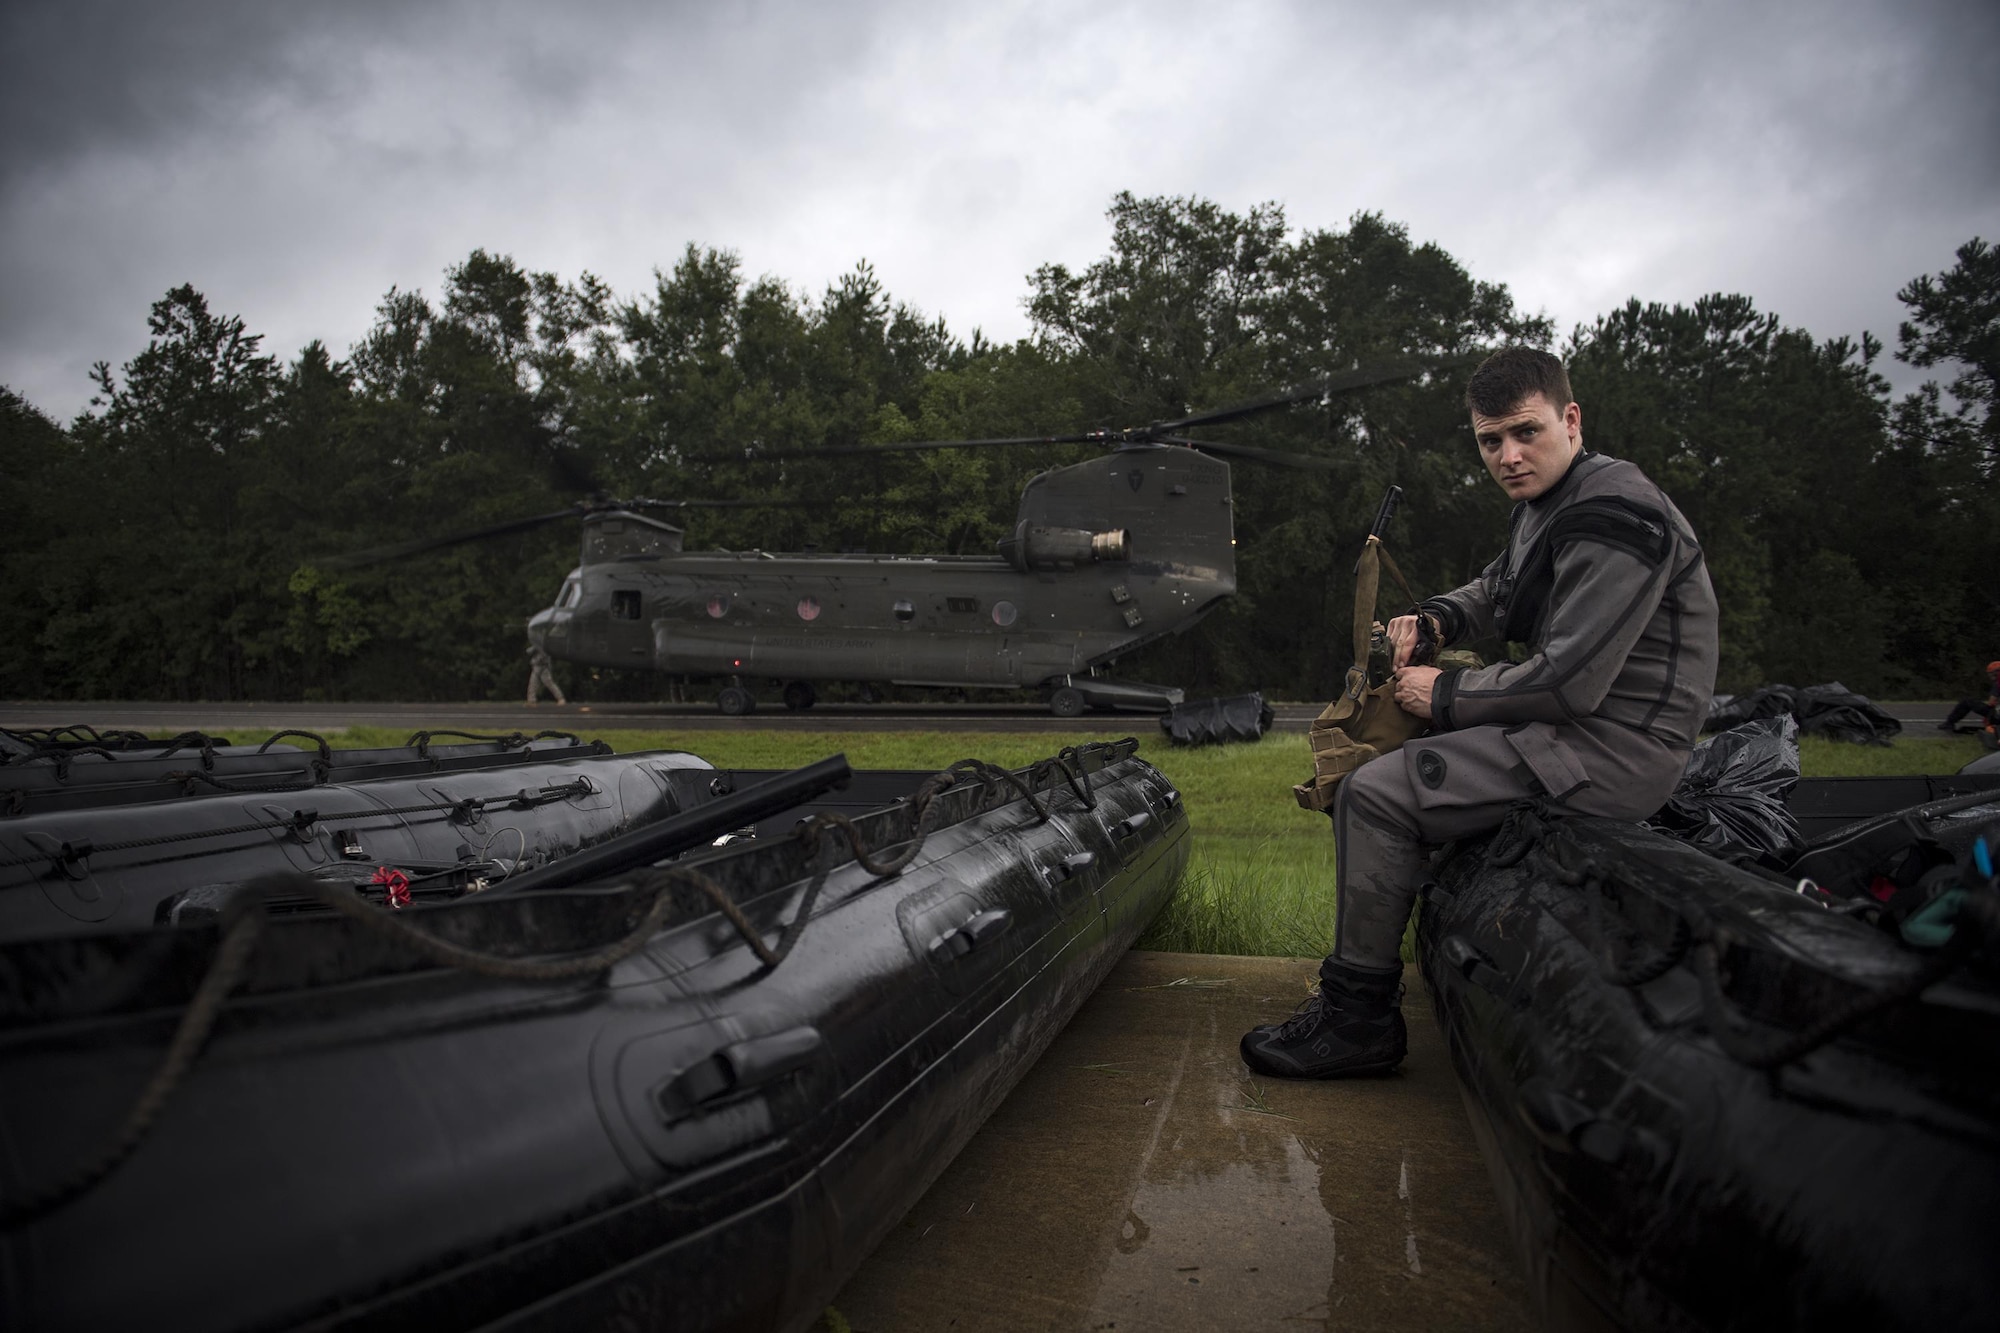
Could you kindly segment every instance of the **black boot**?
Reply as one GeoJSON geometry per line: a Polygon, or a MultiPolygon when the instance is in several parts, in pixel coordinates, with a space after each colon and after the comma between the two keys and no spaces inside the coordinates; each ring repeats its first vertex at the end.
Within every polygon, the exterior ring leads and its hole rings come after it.
{"type": "Polygon", "coordinates": [[[1241,1057],[1254,1072],[1286,1078],[1335,1078],[1392,1071],[1406,1055],[1407,1031],[1399,1008],[1402,992],[1399,973],[1352,967],[1330,957],[1321,964],[1319,991],[1308,998],[1291,1018],[1280,1024],[1260,1026],[1245,1034],[1240,1043],[1241,1057]]]}

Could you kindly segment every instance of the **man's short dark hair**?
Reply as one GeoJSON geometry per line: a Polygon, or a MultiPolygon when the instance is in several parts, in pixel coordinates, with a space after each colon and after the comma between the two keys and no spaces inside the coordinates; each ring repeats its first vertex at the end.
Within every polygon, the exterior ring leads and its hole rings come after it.
{"type": "Polygon", "coordinates": [[[1560,411],[1574,400],[1566,369],[1556,357],[1538,349],[1516,346],[1501,349],[1484,360],[1473,373],[1467,385],[1465,400],[1471,411],[1485,417],[1499,417],[1508,414],[1534,394],[1542,394],[1560,411]]]}

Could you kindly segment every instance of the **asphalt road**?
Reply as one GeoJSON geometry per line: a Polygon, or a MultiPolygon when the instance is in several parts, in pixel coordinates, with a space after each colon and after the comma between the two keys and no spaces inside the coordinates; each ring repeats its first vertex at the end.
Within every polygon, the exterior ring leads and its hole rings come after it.
{"type": "MultiPolygon", "coordinates": [[[[175,703],[8,701],[0,704],[0,727],[42,727],[84,723],[97,727],[172,733],[192,729],[226,735],[230,728],[336,730],[365,725],[407,729],[444,728],[481,731],[700,730],[1091,732],[1112,735],[1153,733],[1157,714],[1088,712],[1074,719],[1058,719],[1037,705],[823,704],[797,714],[775,706],[738,718],[724,717],[709,703],[610,703],[530,706],[517,702],[415,703],[175,703]]],[[[1942,701],[1882,702],[1881,706],[1912,730],[1934,727],[1950,707],[1942,701]]],[[[1304,733],[1321,708],[1318,703],[1277,703],[1275,731],[1304,733]]]]}

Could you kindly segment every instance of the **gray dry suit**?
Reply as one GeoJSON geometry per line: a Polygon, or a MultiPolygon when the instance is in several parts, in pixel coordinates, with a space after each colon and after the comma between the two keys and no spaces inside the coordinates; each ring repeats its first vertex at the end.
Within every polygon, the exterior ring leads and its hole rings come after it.
{"type": "Polygon", "coordinates": [[[1423,846],[1496,828],[1512,802],[1539,797],[1562,809],[1631,821],[1657,811],[1677,784],[1707,713],[1718,657],[1717,604],[1699,545],[1685,518],[1636,465],[1586,451],[1548,493],[1515,506],[1507,548],[1475,582],[1422,604],[1441,621],[1446,645],[1491,637],[1530,645],[1526,661],[1444,672],[1435,682],[1431,733],[1352,773],[1340,785],[1335,810],[1338,895],[1335,958],[1358,969],[1400,969],[1399,947],[1421,874],[1423,846]]]}

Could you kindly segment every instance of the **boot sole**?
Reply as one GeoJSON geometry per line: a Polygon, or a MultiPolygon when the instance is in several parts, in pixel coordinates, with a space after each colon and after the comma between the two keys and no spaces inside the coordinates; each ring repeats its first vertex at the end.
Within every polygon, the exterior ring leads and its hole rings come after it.
{"type": "Polygon", "coordinates": [[[1392,1059],[1379,1059],[1340,1065],[1324,1070],[1290,1070],[1280,1069],[1251,1058],[1249,1052],[1239,1051],[1240,1056],[1251,1071],[1269,1077],[1303,1080],[1322,1080],[1383,1075],[1396,1072],[1405,1057],[1401,1053],[1392,1059]]]}

